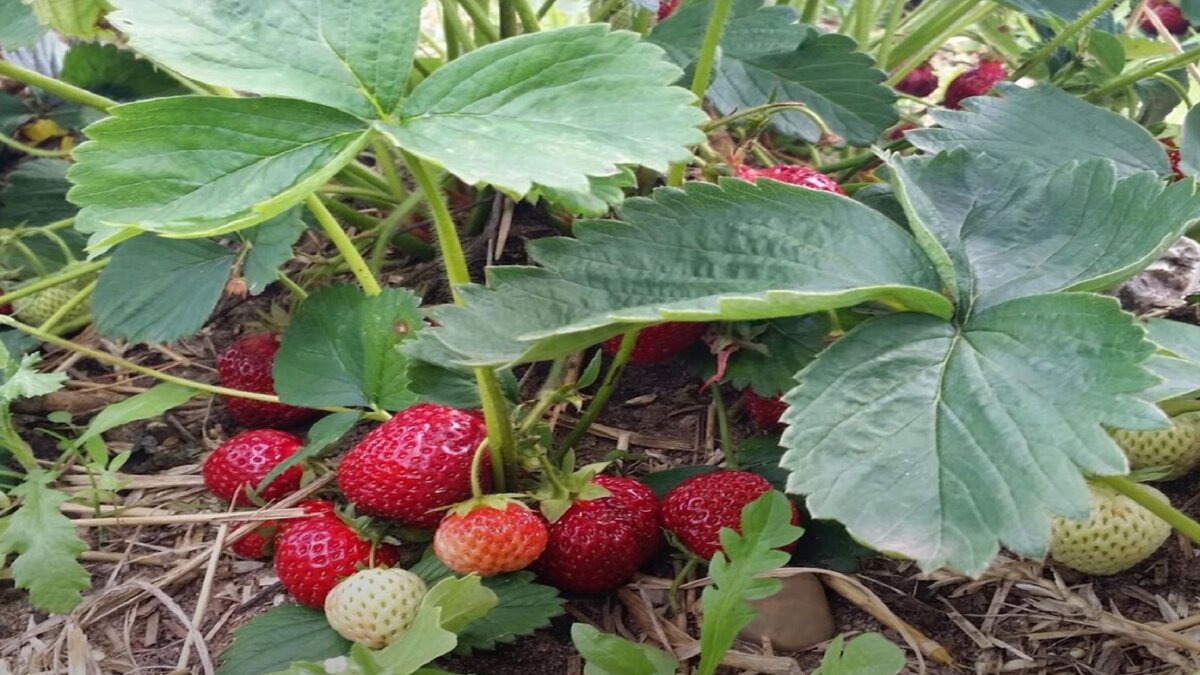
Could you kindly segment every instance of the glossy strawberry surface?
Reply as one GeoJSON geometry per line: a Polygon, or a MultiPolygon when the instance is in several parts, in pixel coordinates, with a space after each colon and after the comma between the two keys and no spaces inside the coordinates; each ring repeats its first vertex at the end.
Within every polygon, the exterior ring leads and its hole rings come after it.
{"type": "MultiPolygon", "coordinates": [[[[345,456],[337,471],[337,481],[345,496],[356,508],[359,513],[397,520],[408,526],[431,529],[436,527],[444,515],[439,509],[465,500],[471,495],[470,472],[472,457],[487,435],[483,420],[475,413],[433,404],[420,404],[400,412],[373,430],[345,456]]],[[[481,485],[486,492],[491,484],[490,456],[485,454],[481,462],[481,485]]]]}
{"type": "MultiPolygon", "coordinates": [[[[216,365],[220,382],[224,387],[255,393],[276,395],[272,371],[279,346],[278,336],[272,333],[260,333],[245,336],[234,342],[219,355],[216,365]]],[[[310,420],[320,412],[314,410],[278,403],[260,401],[224,395],[223,400],[228,411],[236,423],[246,428],[289,428],[310,420]]]]}
{"type": "Polygon", "coordinates": [[[964,99],[987,94],[997,82],[1004,80],[1007,76],[1006,66],[1000,61],[985,59],[976,67],[964,72],[954,79],[947,88],[943,104],[946,108],[959,109],[964,99]]]}
{"type": "MultiPolygon", "coordinates": [[[[295,436],[281,431],[265,429],[242,432],[228,439],[209,455],[201,469],[205,484],[213,494],[224,501],[243,506],[255,505],[249,495],[272,470],[303,447],[303,442],[295,436]]],[[[298,465],[289,468],[261,490],[258,496],[265,502],[273,501],[299,489],[303,469],[298,465]]]]}
{"type": "MultiPolygon", "coordinates": [[[[669,322],[644,328],[639,333],[629,359],[631,363],[648,365],[666,362],[696,342],[707,329],[707,324],[690,322],[669,322]]],[[[616,336],[602,343],[602,350],[609,356],[616,356],[623,336],[616,336]]]]}
{"type": "MultiPolygon", "coordinates": [[[[662,502],[662,516],[664,525],[686,548],[699,557],[708,560],[721,548],[719,533],[725,527],[740,532],[741,515],[744,507],[772,488],[770,483],[763,477],[747,471],[722,470],[695,476],[682,482],[668,493],[662,502]]],[[[799,512],[792,504],[792,523],[799,524],[799,512]]]]}
{"type": "Polygon", "coordinates": [[[930,63],[926,62],[909,72],[900,82],[895,85],[896,90],[914,97],[922,98],[931,94],[938,89],[939,81],[930,63]]]}
{"type": "Polygon", "coordinates": [[[484,577],[523,569],[533,563],[544,551],[549,537],[546,521],[539,513],[513,502],[504,509],[482,506],[474,508],[466,514],[450,513],[442,520],[435,534],[433,545],[435,555],[450,569],[460,574],[476,573],[484,577]]]}

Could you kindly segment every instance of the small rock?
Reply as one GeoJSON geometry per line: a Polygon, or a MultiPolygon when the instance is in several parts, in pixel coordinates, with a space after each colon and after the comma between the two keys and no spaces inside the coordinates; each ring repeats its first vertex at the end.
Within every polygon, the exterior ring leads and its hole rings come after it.
{"type": "Polygon", "coordinates": [[[1139,314],[1157,310],[1173,308],[1185,304],[1187,296],[1200,289],[1200,244],[1184,236],[1147,268],[1117,289],[1116,294],[1125,310],[1139,314]]]}
{"type": "Polygon", "coordinates": [[[833,617],[821,582],[812,573],[802,573],[782,579],[783,586],[778,594],[751,603],[758,613],[756,619],[738,634],[741,639],[758,643],[768,638],[775,649],[781,651],[796,651],[803,650],[832,638],[836,632],[833,617]]]}

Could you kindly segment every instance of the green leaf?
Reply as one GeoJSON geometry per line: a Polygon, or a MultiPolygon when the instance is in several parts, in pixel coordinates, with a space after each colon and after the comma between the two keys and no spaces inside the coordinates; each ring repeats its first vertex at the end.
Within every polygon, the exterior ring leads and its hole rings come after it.
{"type": "Polygon", "coordinates": [[[105,407],[101,412],[94,416],[86,429],[73,443],[74,447],[79,447],[89,440],[95,438],[112,429],[135,421],[153,418],[190,400],[198,392],[187,387],[169,382],[163,382],[129,398],[105,407]]]}
{"type": "Polygon", "coordinates": [[[11,355],[7,347],[0,344],[0,402],[10,402],[22,398],[36,397],[59,390],[68,377],[66,373],[41,373],[36,370],[36,366],[41,360],[41,355],[34,353],[26,354],[19,356],[11,355]]]}
{"type": "MultiPolygon", "coordinates": [[[[0,92],[0,132],[11,136],[22,125],[34,116],[34,111],[18,96],[5,92],[0,92]]],[[[11,0],[0,0],[0,21],[3,20],[4,3],[11,0]]],[[[3,36],[3,24],[0,22],[0,40],[3,36]]]]}
{"type": "Polygon", "coordinates": [[[340,412],[324,416],[313,424],[308,431],[308,442],[299,450],[274,467],[264,476],[255,489],[260,490],[271,483],[284,472],[310,458],[318,455],[330,445],[341,439],[360,419],[360,412],[340,412]]]}
{"type": "MultiPolygon", "coordinates": [[[[735,0],[722,38],[720,57],[706,95],[721,115],[777,101],[793,101],[805,104],[827,124],[831,130],[852,145],[868,146],[898,120],[893,89],[882,84],[886,76],[868,55],[857,52],[855,41],[843,35],[821,32],[811,26],[796,23],[797,10],[784,6],[764,6],[761,0],[735,0]]],[[[694,64],[716,0],[702,0],[683,3],[667,20],[655,27],[648,40],[664,47],[679,66],[694,64]]],[[[772,114],[771,122],[780,132],[812,142],[820,140],[821,130],[810,118],[796,111],[772,114]]]]}
{"type": "Polygon", "coordinates": [[[1180,169],[1185,175],[1192,176],[1200,175],[1200,105],[1191,108],[1188,112],[1182,126],[1180,142],[1180,169]]]}
{"type": "Polygon", "coordinates": [[[530,242],[529,254],[541,267],[490,267],[490,291],[473,285],[461,289],[469,308],[439,307],[432,311],[442,327],[424,331],[469,365],[497,365],[562,356],[633,328],[664,321],[756,320],[816,312],[876,300],[948,317],[950,310],[934,270],[912,239],[892,221],[868,207],[839,196],[769,181],[755,185],[728,178],[720,186],[692,181],[683,190],[658,189],[652,199],[629,199],[621,210],[625,222],[577,222],[574,239],[552,238],[530,242]]]}
{"type": "Polygon", "coordinates": [[[463,577],[446,577],[431,587],[422,604],[441,608],[441,627],[453,633],[460,633],[470,625],[488,614],[499,602],[496,594],[481,583],[481,578],[476,575],[470,575],[463,577]]]}
{"type": "Polygon", "coordinates": [[[819,667],[812,675],[894,675],[904,669],[906,661],[902,650],[883,636],[876,633],[869,633],[855,637],[843,646],[843,635],[838,635],[830,643],[819,667]]]}
{"type": "Polygon", "coordinates": [[[67,161],[55,159],[36,159],[21,164],[7,176],[6,185],[0,193],[0,226],[9,227],[23,224],[27,226],[41,226],[74,216],[78,209],[66,200],[67,191],[72,187],[66,178],[67,169],[72,165],[67,161]]]}
{"type": "Polygon", "coordinates": [[[1092,7],[1094,3],[1090,0],[1000,0],[1000,3],[1021,11],[1034,18],[1049,17],[1058,17],[1069,20],[1073,19],[1092,7]]]}
{"type": "MultiPolygon", "coordinates": [[[[458,653],[467,653],[473,650],[492,650],[499,644],[509,644],[519,637],[549,626],[551,619],[562,614],[565,601],[554,588],[536,583],[533,573],[522,571],[483,579],[483,585],[495,593],[499,602],[487,615],[471,623],[459,636],[458,653]]],[[[411,567],[410,571],[422,578],[430,587],[454,574],[431,552],[427,552],[423,558],[411,567]]]]}
{"type": "Polygon", "coordinates": [[[679,667],[678,661],[671,655],[650,645],[634,643],[617,635],[604,633],[587,624],[576,623],[570,628],[573,644],[585,661],[584,675],[674,675],[679,667]]]}
{"type": "Polygon", "coordinates": [[[1093,28],[1087,32],[1087,51],[1100,65],[1109,76],[1119,75],[1124,69],[1126,62],[1126,56],[1124,48],[1118,38],[1111,33],[1093,28]]]}
{"type": "Polygon", "coordinates": [[[602,217],[612,208],[618,207],[625,199],[624,189],[636,187],[637,181],[633,170],[628,167],[620,167],[620,172],[611,176],[597,177],[589,177],[589,191],[581,192],[543,187],[537,189],[541,196],[559,208],[577,216],[602,217]]]}
{"type": "Polygon", "coordinates": [[[130,236],[111,230],[135,229],[176,237],[210,236],[248,227],[286,211],[332,177],[362,149],[369,135],[360,120],[329,108],[299,101],[272,98],[238,99],[187,96],[128,103],[111,109],[112,116],[85,129],[90,140],[74,152],[78,162],[67,175],[75,184],[68,197],[81,208],[77,228],[104,232],[92,246],[110,245],[130,236]]]}
{"type": "Polygon", "coordinates": [[[1015,298],[1060,290],[1100,291],[1133,277],[1177,240],[1200,213],[1200,200],[1188,184],[1178,183],[1167,188],[1154,173],[1145,172],[1117,181],[1112,163],[1097,159],[1044,172],[1017,160],[973,156],[963,150],[931,157],[893,158],[890,165],[911,226],[931,258],[937,262],[947,286],[954,289],[961,305],[960,311],[985,309],[1015,298]]]}
{"type": "Polygon", "coordinates": [[[1120,115],[1085,102],[1052,86],[1043,84],[1027,89],[1011,83],[999,83],[996,87],[999,97],[979,97],[966,100],[963,111],[936,109],[931,113],[939,128],[913,130],[904,137],[917,147],[931,153],[960,148],[976,153],[984,152],[1002,161],[1021,161],[1033,163],[1038,170],[1051,170],[1070,162],[1100,158],[1114,162],[1119,178],[1143,171],[1152,171],[1162,175],[1169,174],[1170,168],[1163,148],[1144,127],[1120,115]]]}
{"type": "MultiPolygon", "coordinates": [[[[736,446],[736,456],[741,468],[758,474],[768,479],[775,488],[783,491],[789,474],[778,466],[785,450],[778,444],[778,438],[774,436],[756,436],[743,439],[736,446]]],[[[789,389],[795,386],[794,378],[789,389]]]]}
{"type": "Polygon", "coordinates": [[[11,50],[30,46],[36,43],[46,31],[45,27],[39,24],[30,7],[20,0],[0,0],[0,48],[11,50]]]}
{"type": "Polygon", "coordinates": [[[701,597],[704,612],[701,624],[701,660],[697,670],[700,675],[712,675],[742,629],[754,620],[756,613],[748,601],[766,598],[779,592],[781,580],[757,576],[784,566],[790,557],[778,549],[795,541],[803,533],[801,529],[791,524],[792,506],[782,493],[772,489],[746,506],[741,513],[741,534],[729,528],[722,528],[720,535],[723,552],[718,552],[710,562],[709,573],[714,585],[705,588],[701,597]]]}
{"type": "Polygon", "coordinates": [[[783,467],[791,471],[787,491],[805,495],[811,517],[838,519],[856,537],[877,549],[914,558],[925,571],[948,565],[971,575],[980,575],[1002,545],[1024,556],[1041,558],[1048,547],[1051,514],[1080,520],[1088,514],[1089,498],[1082,474],[1109,475],[1127,473],[1128,462],[1100,425],[1134,429],[1163,428],[1166,420],[1159,409],[1138,397],[1157,380],[1143,367],[1154,348],[1130,315],[1121,312],[1115,299],[1088,294],[1066,293],[1016,299],[976,314],[960,328],[931,316],[908,313],[885,316],[864,322],[832,345],[797,376],[801,384],[786,396],[783,467]]]}
{"type": "Polygon", "coordinates": [[[390,411],[400,410],[416,403],[416,397],[408,390],[407,359],[396,346],[417,334],[424,324],[416,296],[406,289],[385,289],[381,295],[367,297],[356,285],[335,285],[323,289],[301,303],[283,337],[273,370],[276,389],[283,402],[304,407],[376,405],[390,411]]]}
{"type": "Polygon", "coordinates": [[[61,79],[66,82],[119,101],[128,101],[143,98],[183,94],[189,91],[171,77],[155,68],[151,62],[136,57],[132,52],[120,49],[115,46],[92,43],[80,43],[71,47],[64,58],[61,79]]]}
{"type": "Polygon", "coordinates": [[[0,565],[9,556],[16,555],[10,566],[12,578],[18,588],[28,589],[31,603],[39,609],[56,614],[67,614],[77,606],[82,599],[81,593],[90,586],[90,575],[78,561],[79,555],[89,547],[77,534],[71,522],[58,508],[71,497],[49,487],[56,474],[38,470],[29,473],[24,483],[12,490],[11,495],[21,499],[21,505],[8,520],[8,525],[0,536],[0,565]]]}
{"type": "Polygon", "coordinates": [[[105,336],[123,338],[140,342],[168,342],[191,335],[199,330],[217,305],[229,276],[236,255],[233,251],[208,240],[173,240],[144,234],[119,246],[112,256],[112,262],[102,271],[92,299],[92,309],[98,331],[105,336]]]}
{"type": "Polygon", "coordinates": [[[517,637],[531,634],[550,625],[551,619],[564,613],[563,606],[566,602],[553,587],[535,583],[535,576],[529,572],[518,572],[486,578],[483,585],[497,596],[498,604],[485,616],[471,623],[459,636],[458,652],[468,652],[472,650],[490,650],[501,644],[513,643],[517,637]]]}
{"type": "Polygon", "coordinates": [[[325,105],[365,118],[384,118],[394,111],[404,92],[421,25],[419,0],[298,0],[282,3],[253,0],[208,0],[198,3],[187,0],[112,0],[117,9],[108,20],[130,38],[132,47],[176,72],[201,81],[259,94],[283,96],[325,105]]]}
{"type": "Polygon", "coordinates": [[[343,655],[349,651],[351,643],[343,638],[330,627],[322,612],[297,605],[281,605],[272,608],[234,630],[234,641],[221,654],[217,675],[259,675],[288,667],[293,661],[326,659],[343,655]]]}
{"type": "Polygon", "coordinates": [[[468,184],[486,182],[518,196],[529,192],[534,184],[556,189],[589,192],[589,178],[618,174],[620,164],[643,165],[661,172],[672,162],[688,158],[687,146],[704,140],[697,126],[707,120],[686,90],[669,85],[680,77],[680,70],[661,58],[661,50],[628,32],[610,32],[607,24],[591,24],[523,35],[494,43],[452,61],[421,82],[405,102],[398,123],[378,125],[399,147],[442,166],[468,184]]]}
{"type": "Polygon", "coordinates": [[[830,330],[829,320],[826,314],[777,319],[764,324],[762,333],[755,337],[756,348],[741,348],[730,357],[726,372],[726,380],[739,389],[750,388],[761,396],[771,397],[791,389],[795,385],[794,375],[810,362],[825,346],[825,339],[830,330]]]}
{"type": "Polygon", "coordinates": [[[293,257],[293,246],[307,228],[297,208],[281,214],[252,228],[242,231],[249,249],[243,264],[243,274],[252,295],[258,295],[271,283],[276,280],[276,275],[278,268],[293,257]]]}
{"type": "Polygon", "coordinates": [[[408,630],[386,647],[378,651],[372,651],[358,643],[351,649],[351,660],[376,668],[365,672],[383,675],[410,675],[439,657],[452,651],[457,643],[456,635],[442,626],[443,608],[431,602],[427,599],[419,610],[413,623],[408,630]]]}
{"type": "Polygon", "coordinates": [[[105,35],[108,31],[98,26],[106,10],[105,0],[22,0],[30,5],[39,21],[66,36],[88,38],[105,35]]]}
{"type": "Polygon", "coordinates": [[[1158,350],[1147,363],[1147,367],[1162,379],[1160,383],[1144,393],[1143,398],[1154,402],[1178,398],[1193,398],[1200,394],[1200,328],[1180,322],[1166,319],[1153,318],[1146,320],[1147,337],[1158,346],[1158,350]]]}
{"type": "Polygon", "coordinates": [[[789,565],[797,567],[816,567],[835,570],[847,574],[853,574],[859,570],[861,559],[874,555],[874,551],[855,540],[839,522],[828,520],[805,520],[804,525],[804,535],[800,540],[789,565]]]}

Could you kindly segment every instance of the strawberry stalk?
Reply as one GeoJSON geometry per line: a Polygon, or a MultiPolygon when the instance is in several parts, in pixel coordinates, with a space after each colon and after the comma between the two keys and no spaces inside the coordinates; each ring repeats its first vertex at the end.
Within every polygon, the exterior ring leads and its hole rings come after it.
{"type": "Polygon", "coordinates": [[[1092,480],[1104,484],[1126,496],[1166,522],[1179,532],[1200,545],[1200,524],[1169,504],[1157,498],[1146,490],[1139,484],[1124,476],[1092,476],[1092,480]]]}
{"type": "Polygon", "coordinates": [[[1065,27],[1051,40],[1047,42],[1030,56],[1028,60],[1015,70],[1008,79],[1012,81],[1016,81],[1028,74],[1039,65],[1045,61],[1061,46],[1077,33],[1088,26],[1102,14],[1118,5],[1116,0],[1101,0],[1090,9],[1065,27]]]}
{"type": "Polygon", "coordinates": [[[625,334],[599,388],[587,407],[583,414],[559,448],[555,458],[557,462],[564,454],[578,443],[606,406],[615,390],[615,385],[625,368],[636,344],[639,330],[633,330],[625,334]]]}
{"type": "Polygon", "coordinates": [[[43,90],[69,102],[77,103],[106,112],[111,108],[119,104],[116,101],[56,79],[19,66],[10,61],[0,60],[0,76],[4,76],[43,90]]]}
{"type": "Polygon", "coordinates": [[[62,285],[91,274],[104,268],[109,264],[110,259],[106,258],[97,261],[76,265],[60,273],[23,286],[11,292],[0,295],[0,306],[11,304],[14,301],[36,294],[41,291],[62,285]]]}
{"type": "Polygon", "coordinates": [[[1200,59],[1200,47],[1197,47],[1131,72],[1119,76],[1111,80],[1106,84],[1084,96],[1084,100],[1092,102],[1131,86],[1138,81],[1152,76],[1163,71],[1183,66],[1200,59]]]}
{"type": "MultiPolygon", "coordinates": [[[[457,287],[471,282],[465,255],[452,218],[442,193],[429,168],[420,158],[401,149],[400,153],[429,205],[434,221],[438,244],[455,304],[464,305],[457,287]]],[[[514,483],[517,463],[513,432],[505,400],[494,369],[486,367],[474,368],[487,429],[494,476],[494,489],[504,493],[511,478],[514,483]]]]}
{"type": "MultiPolygon", "coordinates": [[[[717,0],[709,19],[691,84],[691,90],[696,99],[696,105],[701,107],[711,78],[717,50],[733,0],[717,0]]],[[[687,162],[680,162],[671,165],[668,173],[667,184],[672,187],[677,187],[683,184],[687,162]]]]}
{"type": "Polygon", "coordinates": [[[735,453],[730,430],[727,411],[720,388],[720,384],[718,382],[712,389],[712,395],[724,461],[726,468],[731,469],[739,468],[735,453]]]}
{"type": "Polygon", "coordinates": [[[20,153],[35,157],[46,158],[61,158],[69,156],[73,150],[48,150],[25,144],[6,134],[0,132],[0,145],[6,146],[20,153]]]}
{"type": "Polygon", "coordinates": [[[305,201],[306,205],[316,218],[322,229],[344,258],[350,269],[368,296],[374,296],[382,293],[382,288],[371,272],[367,264],[348,236],[322,201],[314,194],[310,194],[305,201]]]}
{"type": "Polygon", "coordinates": [[[885,83],[893,87],[913,70],[924,63],[948,41],[968,27],[976,23],[995,11],[991,3],[985,3],[981,6],[972,2],[963,7],[958,8],[963,12],[955,15],[957,20],[947,26],[940,32],[935,35],[927,42],[918,43],[918,48],[915,54],[904,60],[892,58],[899,63],[897,67],[885,83]]]}

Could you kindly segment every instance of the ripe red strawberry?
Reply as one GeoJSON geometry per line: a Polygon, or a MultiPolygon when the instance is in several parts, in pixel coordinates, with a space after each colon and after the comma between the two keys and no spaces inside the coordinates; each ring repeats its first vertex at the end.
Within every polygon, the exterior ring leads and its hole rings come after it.
{"type": "MultiPolygon", "coordinates": [[[[671,490],[663,500],[662,515],[664,525],[686,548],[699,557],[709,561],[721,548],[719,533],[722,528],[730,528],[740,532],[741,513],[744,507],[772,488],[769,482],[761,476],[745,471],[722,470],[689,478],[671,490]]],[[[799,512],[792,504],[792,524],[799,524],[799,512]]]]}
{"type": "Polygon", "coordinates": [[[645,485],[631,479],[599,476],[593,480],[610,491],[612,496],[591,500],[575,501],[559,520],[549,526],[549,539],[545,551],[532,567],[543,581],[568,593],[583,594],[599,594],[613,591],[628,581],[638,569],[658,551],[662,541],[657,497],[645,485]]]}
{"type": "MultiPolygon", "coordinates": [[[[202,470],[205,484],[214,495],[223,500],[241,506],[255,505],[247,491],[255,489],[271,470],[299,450],[304,444],[298,437],[277,430],[261,429],[243,432],[232,437],[220,446],[205,460],[202,470]]],[[[299,489],[303,470],[299,465],[289,468],[264,488],[258,495],[264,502],[278,499],[299,489]]]]}
{"type": "Polygon", "coordinates": [[[743,393],[743,401],[748,414],[757,427],[763,430],[776,430],[780,425],[780,418],[787,408],[787,404],[783,402],[781,394],[770,397],[763,397],[747,387],[743,393]]]}
{"type": "Polygon", "coordinates": [[[322,609],[327,595],[341,579],[349,576],[361,568],[391,566],[399,561],[399,551],[387,544],[374,545],[336,515],[331,504],[318,499],[300,505],[315,516],[307,518],[285,521],[275,537],[275,570],[284,588],[300,603],[316,609],[322,609]]]}
{"type": "MultiPolygon", "coordinates": [[[[233,343],[220,354],[216,363],[219,379],[222,386],[243,391],[272,395],[276,394],[272,372],[275,356],[280,346],[278,336],[272,333],[260,333],[242,337],[233,343]]],[[[320,413],[314,410],[277,403],[265,402],[230,396],[226,396],[222,398],[231,416],[237,424],[249,428],[288,428],[302,423],[320,413]]]]}
{"type": "Polygon", "coordinates": [[[680,4],[681,0],[660,0],[660,1],[657,11],[657,19],[659,22],[663,21],[673,14],[680,4]]]}
{"type": "MultiPolygon", "coordinates": [[[[1177,36],[1185,34],[1189,28],[1189,24],[1180,7],[1166,0],[1147,0],[1145,4],[1145,11],[1155,13],[1168,32],[1177,36]]],[[[1153,22],[1143,14],[1139,24],[1140,29],[1145,33],[1152,36],[1157,34],[1157,30],[1153,22]]]]}
{"type": "MultiPolygon", "coordinates": [[[[337,480],[347,499],[363,514],[393,519],[410,526],[434,529],[445,514],[438,510],[471,497],[470,468],[474,454],[487,435],[484,421],[476,413],[432,404],[419,404],[401,412],[372,431],[346,455],[337,471],[337,480]]],[[[481,485],[485,491],[491,487],[490,455],[485,454],[481,462],[481,485]]]]}
{"type": "MultiPolygon", "coordinates": [[[[706,324],[690,322],[671,322],[655,325],[641,329],[629,358],[630,363],[643,364],[655,364],[664,362],[669,360],[697,341],[707,328],[706,324]]],[[[618,352],[622,337],[616,336],[602,343],[603,352],[613,357],[618,352]]]]}
{"type": "Polygon", "coordinates": [[[1003,62],[989,59],[982,59],[977,67],[967,70],[954,79],[948,87],[943,102],[944,106],[951,109],[959,109],[962,100],[971,97],[986,95],[997,82],[1004,80],[1007,76],[1006,68],[1003,62]]]}
{"type": "Polygon", "coordinates": [[[809,167],[798,165],[779,165],[761,169],[744,166],[738,166],[737,175],[741,179],[753,182],[759,178],[767,178],[794,185],[841,195],[847,195],[839,184],[830,177],[809,167]]]}
{"type": "Polygon", "coordinates": [[[905,137],[908,131],[921,128],[917,125],[909,122],[902,122],[890,130],[886,136],[891,140],[899,140],[905,137]]]}
{"type": "Polygon", "coordinates": [[[922,98],[931,94],[937,89],[939,82],[937,76],[934,72],[931,64],[927,61],[909,72],[894,88],[898,91],[915,97],[922,98]]]}
{"type": "Polygon", "coordinates": [[[1162,144],[1167,148],[1166,152],[1171,170],[1174,178],[1178,179],[1182,179],[1184,175],[1180,167],[1181,157],[1181,153],[1176,144],[1172,139],[1159,139],[1162,144]]]}
{"type": "Polygon", "coordinates": [[[518,503],[510,502],[500,508],[473,500],[445,516],[439,525],[433,541],[434,552],[442,563],[459,574],[476,573],[484,577],[524,569],[534,562],[545,549],[549,535],[545,519],[538,513],[518,503]]]}
{"type": "MultiPolygon", "coordinates": [[[[274,537],[281,524],[278,521],[271,520],[262,522],[255,529],[231,545],[230,549],[234,554],[247,559],[264,559],[270,557],[274,548],[274,537]]],[[[240,527],[244,523],[233,523],[231,528],[240,527]]]]}

